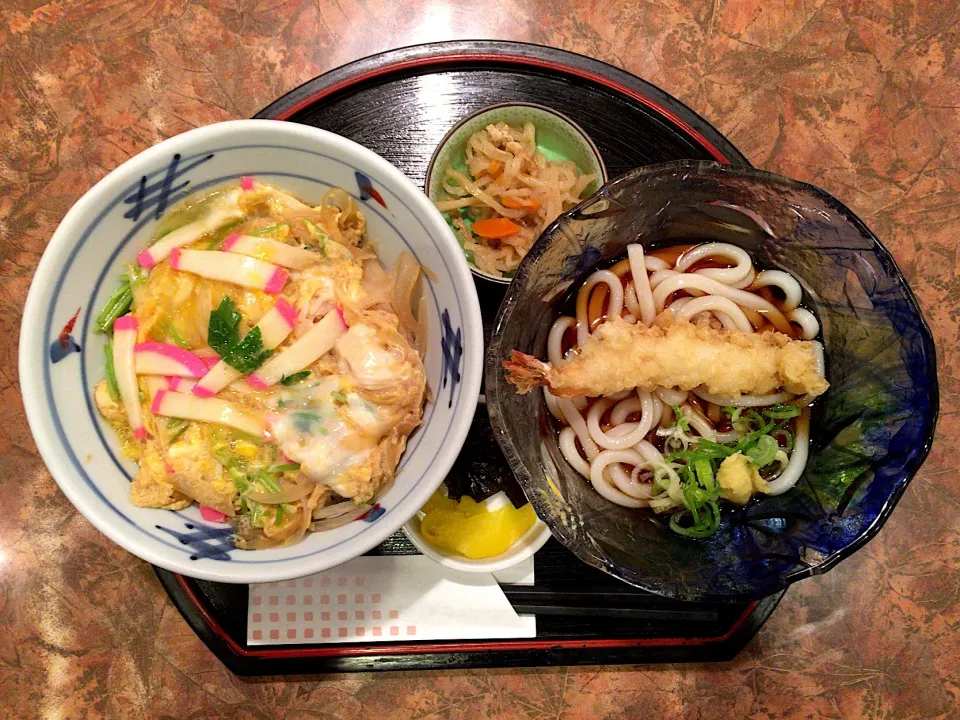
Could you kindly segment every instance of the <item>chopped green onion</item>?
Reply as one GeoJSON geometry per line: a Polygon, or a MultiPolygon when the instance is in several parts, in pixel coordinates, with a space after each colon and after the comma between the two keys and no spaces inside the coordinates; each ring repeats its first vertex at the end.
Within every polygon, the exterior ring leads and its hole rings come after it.
{"type": "Polygon", "coordinates": [[[335,403],[342,404],[347,404],[347,398],[342,392],[336,391],[331,392],[331,397],[335,403]]]}
{"type": "Polygon", "coordinates": [[[132,303],[133,296],[129,280],[121,283],[119,288],[108,298],[107,302],[97,317],[96,330],[102,333],[112,333],[113,324],[116,319],[127,313],[132,303]]]}
{"type": "Polygon", "coordinates": [[[668,491],[670,486],[670,477],[664,474],[659,475],[655,474],[653,481],[654,485],[664,492],[668,491]]]}
{"type": "Polygon", "coordinates": [[[684,432],[688,432],[690,428],[688,422],[684,416],[681,409],[678,405],[673,405],[672,408],[675,415],[676,421],[671,427],[679,427],[684,432]]]}
{"type": "Polygon", "coordinates": [[[749,422],[757,427],[762,427],[766,423],[766,419],[759,413],[755,410],[749,410],[747,414],[748,423],[749,422]]]}
{"type": "Polygon", "coordinates": [[[684,504],[692,515],[695,523],[699,522],[698,515],[698,510],[707,500],[706,496],[702,488],[697,487],[695,484],[687,482],[683,485],[682,489],[684,504]]]}
{"type": "Polygon", "coordinates": [[[752,447],[760,437],[769,434],[775,425],[774,421],[771,421],[757,430],[745,436],[739,440],[735,447],[735,450],[744,453],[752,447]]]}
{"type": "Polygon", "coordinates": [[[301,467],[299,463],[291,463],[287,464],[274,465],[268,469],[268,473],[274,474],[297,471],[301,467]]]}
{"type": "Polygon", "coordinates": [[[701,459],[694,462],[694,470],[699,484],[708,491],[713,491],[716,487],[714,480],[714,474],[712,465],[710,461],[705,459],[701,459]]]}
{"type": "Polygon", "coordinates": [[[165,318],[161,326],[161,327],[167,339],[171,340],[176,345],[184,349],[191,349],[190,345],[180,334],[169,318],[165,318]]]}
{"type": "Polygon", "coordinates": [[[289,222],[284,222],[256,231],[249,233],[252,236],[260,236],[272,233],[280,229],[285,227],[289,227],[289,222]]]}
{"type": "Polygon", "coordinates": [[[223,447],[217,447],[214,451],[214,456],[224,467],[228,469],[236,467],[236,463],[234,457],[223,447]]]}
{"type": "Polygon", "coordinates": [[[777,453],[779,446],[775,438],[770,435],[765,435],[757,439],[757,444],[745,452],[746,455],[756,467],[761,468],[773,462],[777,453]]]}
{"type": "MultiPolygon", "coordinates": [[[[248,478],[244,474],[231,472],[230,475],[232,481],[240,494],[244,495],[249,492],[252,486],[248,478]]],[[[246,497],[242,499],[246,502],[246,497]]]]}
{"type": "Polygon", "coordinates": [[[231,429],[230,432],[236,439],[245,441],[255,445],[262,446],[264,442],[263,438],[235,429],[231,429]]]}
{"type": "Polygon", "coordinates": [[[186,421],[182,420],[184,419],[172,417],[168,419],[166,425],[166,429],[170,430],[175,428],[186,421]]]}
{"type": "Polygon", "coordinates": [[[263,469],[259,469],[253,474],[256,481],[261,483],[267,491],[274,493],[280,492],[281,488],[272,475],[263,469]]]}
{"type": "Polygon", "coordinates": [[[114,401],[120,401],[120,396],[119,389],[114,366],[112,339],[105,344],[105,375],[108,392],[114,401]]]}
{"type": "Polygon", "coordinates": [[[127,273],[120,275],[120,285],[108,299],[104,307],[98,315],[95,328],[97,332],[112,334],[113,323],[118,318],[127,313],[131,306],[133,298],[133,291],[146,281],[149,274],[138,266],[127,265],[127,273]]]}
{"type": "Polygon", "coordinates": [[[263,527],[263,513],[264,509],[261,504],[248,500],[247,503],[250,508],[250,518],[251,524],[255,527],[263,527]]]}
{"type": "Polygon", "coordinates": [[[681,518],[688,513],[685,511],[678,512],[671,516],[669,523],[670,529],[679,534],[690,537],[707,537],[715,533],[719,525],[720,520],[719,513],[719,508],[716,502],[711,501],[706,503],[706,507],[710,513],[701,520],[694,518],[694,524],[688,527],[686,527],[680,524],[681,518]]]}
{"type": "Polygon", "coordinates": [[[169,440],[169,444],[173,443],[189,428],[189,424],[185,423],[169,440]]]}
{"type": "Polygon", "coordinates": [[[210,241],[206,247],[207,250],[215,250],[219,249],[229,233],[228,231],[247,220],[244,218],[240,218],[219,227],[214,233],[210,241]]]}
{"type": "Polygon", "coordinates": [[[290,375],[281,376],[280,383],[286,386],[289,386],[294,384],[309,377],[312,372],[308,370],[304,370],[290,375]]]}
{"type": "Polygon", "coordinates": [[[706,451],[708,450],[714,453],[718,457],[725,457],[734,454],[734,450],[726,445],[722,445],[706,438],[700,438],[697,444],[698,449],[706,451]]]}
{"type": "Polygon", "coordinates": [[[795,436],[791,427],[788,425],[781,429],[779,434],[785,435],[785,442],[783,450],[788,453],[792,452],[795,442],[795,436]]]}
{"type": "Polygon", "coordinates": [[[284,515],[284,504],[277,504],[276,509],[274,521],[274,525],[278,526],[282,523],[284,515]]]}
{"type": "Polygon", "coordinates": [[[784,405],[775,405],[764,410],[763,414],[772,419],[787,419],[799,416],[801,411],[800,408],[795,405],[786,404],[784,405]]]}
{"type": "Polygon", "coordinates": [[[328,234],[325,231],[309,220],[303,219],[315,240],[319,235],[320,244],[318,249],[322,257],[326,259],[327,257],[326,243],[330,239],[328,234]]]}
{"type": "Polygon", "coordinates": [[[127,268],[128,272],[125,276],[130,286],[131,290],[135,290],[145,283],[149,276],[149,272],[138,265],[128,265],[127,268]]]}

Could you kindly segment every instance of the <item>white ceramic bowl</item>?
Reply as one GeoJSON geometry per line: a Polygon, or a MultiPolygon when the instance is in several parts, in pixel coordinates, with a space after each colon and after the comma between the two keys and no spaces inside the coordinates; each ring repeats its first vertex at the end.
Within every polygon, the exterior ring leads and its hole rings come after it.
{"type": "Polygon", "coordinates": [[[403,531],[411,542],[424,555],[429,557],[442,566],[462,572],[489,573],[505,570],[534,555],[551,537],[551,532],[548,526],[538,518],[532,527],[506,551],[492,557],[480,559],[470,559],[459,554],[434,545],[425,538],[421,531],[421,518],[418,512],[403,527],[403,531]]]}
{"type": "Polygon", "coordinates": [[[221,123],[184,133],[147,150],[117,168],[88,191],[63,219],[40,261],[25,307],[20,336],[20,381],[29,424],[44,461],[64,493],[88,520],[115,542],[146,561],[187,576],[223,582],[249,583],[289,579],[324,570],[363,554],[394,532],[417,512],[443,480],[464,442],[476,405],[483,365],[482,324],[474,283],[457,242],[441,215],[413,183],[380,156],[340,136],[302,125],[264,120],[242,120],[221,123]],[[124,269],[146,245],[164,209],[189,192],[237,181],[245,174],[270,182],[316,204],[330,187],[341,187],[358,197],[382,261],[391,265],[407,249],[437,278],[424,282],[429,315],[429,345],[425,360],[428,380],[437,400],[425,408],[424,422],[411,439],[394,484],[377,500],[380,505],[365,518],[333,531],[310,534],[297,546],[248,552],[233,548],[230,527],[203,521],[196,506],[180,512],[134,507],[127,493],[137,465],[119,454],[117,440],[94,409],[91,389],[103,377],[105,336],[93,332],[93,321],[124,269]],[[387,207],[359,188],[371,184],[387,207]],[[77,312],[72,331],[64,328],[77,312]]]}

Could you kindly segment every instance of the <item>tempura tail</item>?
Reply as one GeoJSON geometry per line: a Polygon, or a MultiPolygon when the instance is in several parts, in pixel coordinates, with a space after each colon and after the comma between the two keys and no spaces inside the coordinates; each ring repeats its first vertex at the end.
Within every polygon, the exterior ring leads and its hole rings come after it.
{"type": "Polygon", "coordinates": [[[511,360],[503,362],[503,366],[506,371],[506,379],[516,386],[518,394],[526,394],[536,387],[549,384],[549,376],[553,369],[549,364],[541,361],[530,355],[525,354],[513,349],[510,354],[511,360]]]}

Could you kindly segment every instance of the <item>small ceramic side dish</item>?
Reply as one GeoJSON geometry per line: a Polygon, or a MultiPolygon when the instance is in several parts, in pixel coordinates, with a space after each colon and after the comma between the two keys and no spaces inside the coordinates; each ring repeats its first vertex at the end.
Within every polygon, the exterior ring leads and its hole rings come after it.
{"type": "MultiPolygon", "coordinates": [[[[597,178],[587,186],[579,196],[586,199],[607,182],[607,172],[597,147],[581,127],[566,116],[552,109],[532,103],[504,103],[483,108],[460,120],[442,139],[430,160],[425,181],[425,191],[433,202],[445,197],[443,186],[443,169],[450,165],[456,170],[466,171],[465,149],[468,139],[475,133],[490,125],[502,122],[513,127],[520,127],[529,121],[536,127],[536,147],[548,162],[574,162],[580,174],[592,174],[597,178]]],[[[509,271],[500,276],[483,271],[476,266],[471,253],[464,251],[473,275],[498,283],[509,284],[515,271],[509,271]]],[[[451,213],[443,214],[453,228],[451,213]]]]}
{"type": "MultiPolygon", "coordinates": [[[[422,554],[434,560],[442,566],[453,570],[476,573],[501,571],[516,565],[535,554],[551,537],[551,531],[538,517],[530,528],[505,551],[491,557],[479,559],[468,558],[454,551],[440,547],[430,542],[423,534],[421,525],[424,515],[420,512],[403,526],[404,533],[422,554]]],[[[492,512],[510,502],[502,492],[480,503],[492,512]]]]}

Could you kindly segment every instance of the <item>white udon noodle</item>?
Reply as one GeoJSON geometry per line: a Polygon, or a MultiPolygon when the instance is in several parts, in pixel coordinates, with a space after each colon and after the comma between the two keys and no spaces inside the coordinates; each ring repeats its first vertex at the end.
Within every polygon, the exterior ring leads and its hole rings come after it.
{"type": "MultiPolygon", "coordinates": [[[[736,399],[719,397],[697,387],[691,393],[673,388],[660,387],[651,392],[635,390],[600,398],[590,404],[587,398],[557,398],[544,389],[548,409],[562,426],[557,442],[564,457],[606,500],[629,508],[652,507],[660,512],[683,506],[677,464],[666,462],[663,455],[646,439],[651,433],[669,438],[673,446],[688,447],[703,438],[722,443],[735,442],[741,435],[735,430],[720,432],[707,415],[718,416],[720,406],[759,408],[791,402],[802,408],[796,420],[794,449],[778,474],[768,479],[770,494],[779,495],[794,487],[805,467],[809,446],[809,398],[781,392],[761,396],[743,395],[736,399]],[[678,406],[690,426],[689,433],[677,429],[671,406],[678,406]],[[707,416],[690,400],[691,394],[699,398],[707,416]],[[655,477],[670,488],[664,491],[652,483],[655,477]]],[[[724,327],[752,333],[762,326],[791,331],[808,341],[819,335],[819,322],[811,312],[799,306],[802,298],[801,284],[790,274],[779,270],[756,271],[748,254],[734,245],[716,242],[699,244],[683,252],[672,266],[660,257],[645,256],[641,244],[628,245],[627,260],[610,269],[596,271],[586,279],[577,296],[576,317],[562,316],[555,321],[548,334],[547,355],[553,367],[564,361],[563,340],[572,328],[577,340],[567,354],[573,353],[591,334],[590,295],[599,284],[607,286],[606,315],[618,314],[629,322],[651,326],[657,313],[670,308],[678,318],[698,322],[711,316],[724,327]],[[772,303],[754,291],[764,287],[778,288],[784,300],[772,303]],[[690,270],[706,259],[730,266],[690,270]],[[625,285],[620,278],[628,273],[632,276],[625,285]],[[680,289],[688,294],[676,297],[680,289]]],[[[814,341],[819,373],[824,374],[822,345],[814,341]]]]}

